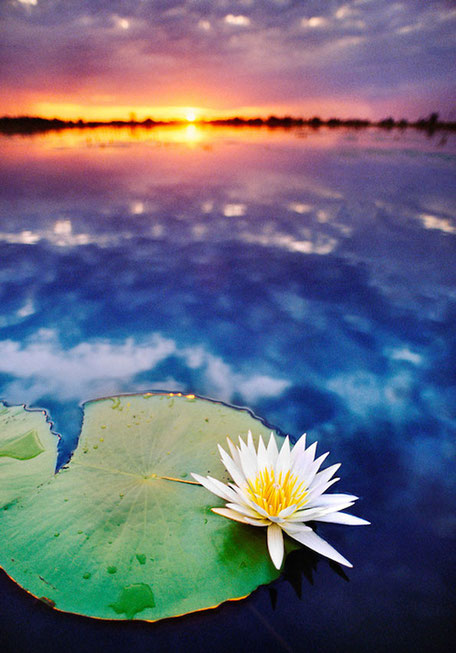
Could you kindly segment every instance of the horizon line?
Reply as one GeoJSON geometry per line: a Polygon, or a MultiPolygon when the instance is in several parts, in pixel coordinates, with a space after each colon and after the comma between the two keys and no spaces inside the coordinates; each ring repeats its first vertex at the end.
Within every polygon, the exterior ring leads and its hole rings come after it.
{"type": "Polygon", "coordinates": [[[9,127],[27,127],[32,130],[55,126],[63,128],[75,128],[111,126],[115,127],[128,126],[204,125],[251,126],[272,126],[297,127],[307,125],[313,127],[325,126],[334,127],[340,126],[365,127],[399,128],[416,127],[429,130],[444,129],[456,129],[456,122],[439,120],[439,112],[432,112],[427,117],[411,121],[405,118],[398,120],[390,116],[380,120],[372,120],[364,118],[341,118],[333,117],[325,119],[318,116],[306,117],[287,115],[282,116],[272,115],[266,117],[245,117],[237,115],[223,118],[177,118],[167,120],[148,117],[140,121],[133,116],[129,119],[91,120],[80,118],[76,120],[55,117],[49,118],[37,115],[5,115],[0,117],[0,131],[10,131],[9,127]]]}

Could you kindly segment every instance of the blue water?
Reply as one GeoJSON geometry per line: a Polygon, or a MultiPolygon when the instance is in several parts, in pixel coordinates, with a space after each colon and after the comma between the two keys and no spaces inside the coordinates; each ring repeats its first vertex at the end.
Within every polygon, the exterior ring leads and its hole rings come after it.
{"type": "Polygon", "coordinates": [[[338,490],[359,495],[356,512],[373,523],[363,528],[323,525],[319,531],[355,564],[344,580],[326,560],[311,556],[292,561],[286,577],[246,599],[211,611],[154,624],[100,622],[55,612],[40,604],[0,574],[0,643],[15,651],[171,650],[200,651],[446,651],[454,631],[456,517],[454,512],[456,431],[456,240],[455,139],[409,132],[220,130],[192,126],[177,129],[97,131],[1,138],[0,205],[0,400],[45,408],[62,437],[60,463],[67,459],[78,438],[84,400],[112,394],[157,389],[190,392],[246,407],[295,438],[306,430],[310,441],[319,440],[319,452],[332,451],[328,463],[342,462],[338,490]]]}

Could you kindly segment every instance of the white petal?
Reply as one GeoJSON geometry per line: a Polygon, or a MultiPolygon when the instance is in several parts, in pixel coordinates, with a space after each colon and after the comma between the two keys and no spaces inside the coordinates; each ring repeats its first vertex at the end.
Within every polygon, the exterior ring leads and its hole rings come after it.
{"type": "Polygon", "coordinates": [[[227,437],[227,440],[231,455],[232,458],[235,464],[239,467],[240,467],[240,457],[238,448],[236,447],[229,437],[227,437]]]}
{"type": "Polygon", "coordinates": [[[314,493],[318,492],[319,488],[324,486],[333,476],[338,469],[339,469],[342,464],[338,463],[327,468],[317,473],[312,483],[308,489],[314,493]]]}
{"type": "Polygon", "coordinates": [[[309,503],[315,504],[318,503],[319,497],[330,487],[341,479],[339,477],[335,477],[323,485],[318,487],[314,490],[310,491],[307,498],[309,503]]]}
{"type": "Polygon", "coordinates": [[[258,466],[257,457],[255,451],[252,452],[250,448],[240,439],[241,446],[240,453],[240,457],[242,470],[247,480],[252,480],[256,477],[258,470],[258,466]]]}
{"type": "Polygon", "coordinates": [[[268,460],[268,464],[270,467],[274,467],[277,459],[278,454],[278,450],[274,435],[271,431],[269,442],[267,448],[268,460]]]}
{"type": "Polygon", "coordinates": [[[268,526],[272,523],[268,520],[264,519],[254,519],[247,517],[246,516],[245,521],[245,522],[250,525],[264,527],[264,526],[268,526]]]}
{"type": "Polygon", "coordinates": [[[253,438],[251,430],[248,431],[247,440],[247,445],[251,453],[256,457],[256,452],[253,440],[253,438]]]}
{"type": "Polygon", "coordinates": [[[226,468],[237,485],[243,485],[246,481],[246,480],[241,470],[219,444],[218,446],[222,461],[226,468]]]}
{"type": "Polygon", "coordinates": [[[289,470],[291,465],[289,439],[287,435],[283,443],[275,465],[275,471],[278,476],[281,471],[283,475],[289,470]]]}
{"type": "Polygon", "coordinates": [[[211,508],[212,512],[228,518],[242,523],[247,524],[246,518],[240,514],[232,510],[225,508],[211,508]]]}
{"type": "Polygon", "coordinates": [[[305,450],[306,444],[306,433],[304,433],[297,441],[293,447],[291,451],[291,465],[293,468],[297,460],[302,454],[305,450]]]}
{"type": "Polygon", "coordinates": [[[292,523],[297,525],[298,522],[304,522],[318,520],[323,516],[332,512],[334,512],[334,508],[322,508],[316,507],[297,511],[286,519],[287,524],[292,523]]]}
{"type": "Polygon", "coordinates": [[[278,514],[279,517],[283,519],[288,517],[293,514],[292,513],[296,511],[296,504],[295,504],[281,510],[278,514]]]}
{"type": "Polygon", "coordinates": [[[246,507],[251,509],[259,513],[263,517],[269,519],[269,516],[266,510],[252,500],[249,495],[245,492],[243,488],[239,488],[236,486],[232,486],[233,490],[235,491],[237,496],[235,502],[246,507]]]}
{"type": "Polygon", "coordinates": [[[290,533],[288,527],[283,527],[283,530],[289,534],[294,539],[320,554],[348,567],[354,566],[332,547],[332,546],[310,529],[301,532],[293,529],[290,533]]]}
{"type": "Polygon", "coordinates": [[[294,470],[302,479],[307,481],[308,474],[311,469],[314,462],[314,458],[316,450],[317,444],[315,441],[311,446],[296,456],[296,458],[294,466],[294,470]]]}
{"type": "Polygon", "coordinates": [[[329,452],[324,453],[320,457],[313,461],[308,470],[306,478],[309,487],[311,485],[321,465],[326,458],[329,454],[329,452]]]}
{"type": "Polygon", "coordinates": [[[260,506],[252,502],[252,505],[256,511],[265,518],[268,519],[270,519],[270,517],[267,511],[265,510],[260,506]]]}
{"type": "Polygon", "coordinates": [[[340,500],[336,503],[335,501],[332,505],[330,504],[328,505],[320,499],[324,498],[324,494],[323,497],[317,497],[313,503],[308,507],[314,510],[320,510],[322,515],[340,511],[354,505],[354,501],[346,500],[340,500]]]}
{"type": "Polygon", "coordinates": [[[259,519],[259,513],[254,509],[249,507],[244,504],[239,504],[230,502],[226,504],[226,507],[235,510],[239,512],[245,516],[250,517],[254,519],[259,519]]]}
{"type": "Polygon", "coordinates": [[[261,434],[259,438],[258,451],[257,457],[258,459],[258,470],[262,470],[268,466],[268,458],[267,451],[262,437],[261,434]]]}
{"type": "MultiPolygon", "coordinates": [[[[318,498],[318,505],[326,506],[337,504],[345,501],[352,502],[357,501],[358,497],[354,495],[345,494],[341,493],[336,493],[332,494],[327,494],[323,495],[318,498]]],[[[341,510],[341,508],[333,508],[336,510],[341,510]]]]}
{"type": "Polygon", "coordinates": [[[268,528],[267,533],[267,540],[269,553],[272,561],[274,565],[277,569],[280,569],[282,563],[284,552],[284,546],[282,530],[279,526],[275,524],[271,524],[268,528]]]}
{"type": "Polygon", "coordinates": [[[317,519],[318,521],[325,522],[342,524],[349,525],[370,525],[370,522],[361,518],[346,513],[334,512],[323,516],[317,519]]]}
{"type": "Polygon", "coordinates": [[[193,478],[199,483],[212,493],[228,501],[232,501],[235,500],[236,496],[232,489],[216,479],[209,477],[203,477],[197,474],[192,473],[193,478]]]}
{"type": "Polygon", "coordinates": [[[312,531],[312,528],[303,524],[291,524],[288,522],[281,528],[291,536],[295,533],[300,533],[308,531],[312,531]]]}
{"type": "Polygon", "coordinates": [[[237,488],[236,492],[237,496],[236,503],[243,505],[252,509],[264,518],[269,519],[269,515],[267,511],[260,505],[250,498],[250,495],[249,495],[241,489],[237,488]]]}
{"type": "MultiPolygon", "coordinates": [[[[246,490],[246,484],[245,482],[241,488],[236,485],[231,483],[229,485],[237,495],[236,502],[239,502],[245,505],[250,505],[252,502],[249,495],[246,490]]],[[[334,507],[333,510],[337,510],[334,507]]]]}

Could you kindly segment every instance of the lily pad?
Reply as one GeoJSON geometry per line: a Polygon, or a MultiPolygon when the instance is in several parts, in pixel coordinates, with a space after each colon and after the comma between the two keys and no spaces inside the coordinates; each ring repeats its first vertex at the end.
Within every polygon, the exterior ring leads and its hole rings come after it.
{"type": "Polygon", "coordinates": [[[53,477],[56,463],[58,438],[52,433],[48,422],[43,411],[32,411],[26,410],[21,406],[14,406],[8,407],[0,401],[0,509],[7,509],[14,502],[27,495],[41,484],[53,477]]]}
{"type": "MultiPolygon", "coordinates": [[[[78,446],[69,464],[46,483],[25,494],[6,511],[0,511],[1,552],[0,564],[13,579],[32,594],[61,610],[99,618],[157,620],[215,606],[226,600],[244,597],[260,585],[272,581],[279,573],[270,562],[264,529],[237,524],[211,512],[211,507],[225,504],[190,479],[192,471],[229,481],[219,457],[216,444],[251,430],[255,440],[270,430],[250,412],[192,396],[147,394],[107,398],[85,403],[84,420],[78,446]]],[[[17,415],[18,438],[24,431],[21,415],[17,415]]],[[[17,461],[17,476],[21,470],[17,461]]]]}

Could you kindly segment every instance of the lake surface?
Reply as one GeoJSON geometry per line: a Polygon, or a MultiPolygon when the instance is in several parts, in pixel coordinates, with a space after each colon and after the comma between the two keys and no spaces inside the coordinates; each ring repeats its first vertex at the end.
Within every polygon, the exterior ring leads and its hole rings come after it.
{"type": "Polygon", "coordinates": [[[51,611],[0,573],[0,642],[6,651],[134,651],[445,651],[454,633],[456,516],[454,511],[456,436],[456,138],[408,131],[291,130],[205,128],[192,125],[178,128],[77,130],[31,136],[0,137],[0,400],[47,409],[61,438],[61,464],[76,446],[84,400],[120,393],[160,390],[190,392],[248,408],[294,438],[307,430],[309,441],[318,440],[320,453],[331,450],[328,464],[342,462],[337,490],[361,497],[352,512],[371,521],[372,526],[360,528],[323,524],[318,530],[355,565],[342,578],[324,558],[304,555],[283,578],[245,599],[213,610],[155,624],[102,622],[51,611]]]}

